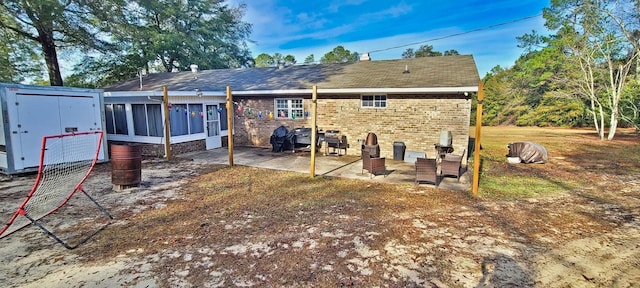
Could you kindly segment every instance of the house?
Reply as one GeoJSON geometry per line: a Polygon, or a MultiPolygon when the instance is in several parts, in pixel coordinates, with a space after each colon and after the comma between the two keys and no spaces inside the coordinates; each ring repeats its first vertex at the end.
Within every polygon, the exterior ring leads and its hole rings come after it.
{"type": "Polygon", "coordinates": [[[338,130],[349,139],[351,145],[350,154],[360,154],[360,142],[371,132],[376,133],[382,156],[393,157],[393,142],[403,141],[408,151],[425,151],[430,159],[435,157],[434,143],[438,143],[440,132],[445,129],[452,133],[454,150],[462,152],[468,145],[472,93],[477,92],[480,78],[472,55],[451,56],[357,62],[353,63],[306,65],[266,68],[246,68],[151,74],[106,88],[104,95],[108,140],[146,143],[145,154],[164,155],[162,88],[167,87],[172,150],[174,154],[190,151],[222,147],[228,134],[226,113],[233,113],[234,144],[239,145],[270,147],[270,137],[274,129],[282,125],[290,128],[311,127],[312,87],[317,84],[317,125],[320,130],[338,130]],[[233,99],[233,111],[226,111],[226,86],[231,88],[233,99]]]}

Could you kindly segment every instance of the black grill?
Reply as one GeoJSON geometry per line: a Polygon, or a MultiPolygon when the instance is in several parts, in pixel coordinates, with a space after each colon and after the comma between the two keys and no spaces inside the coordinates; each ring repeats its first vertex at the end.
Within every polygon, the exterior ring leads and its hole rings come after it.
{"type": "Polygon", "coordinates": [[[295,142],[296,146],[306,146],[311,145],[312,135],[312,129],[310,128],[297,128],[293,130],[293,132],[295,136],[295,142]]]}

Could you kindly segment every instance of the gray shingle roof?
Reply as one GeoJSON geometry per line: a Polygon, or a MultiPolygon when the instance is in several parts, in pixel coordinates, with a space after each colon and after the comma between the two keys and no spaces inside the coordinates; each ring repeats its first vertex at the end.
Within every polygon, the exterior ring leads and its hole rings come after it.
{"type": "Polygon", "coordinates": [[[476,86],[480,80],[475,62],[471,55],[458,55],[454,56],[428,57],[409,59],[385,60],[337,64],[299,65],[281,68],[253,68],[208,70],[200,71],[195,74],[191,72],[163,73],[151,74],[143,77],[143,86],[140,90],[140,79],[134,79],[105,88],[105,91],[138,91],[161,90],[163,86],[167,86],[170,91],[193,91],[197,88],[201,91],[224,91],[228,85],[235,91],[278,90],[309,89],[314,85],[324,89],[363,88],[423,88],[476,86]],[[410,73],[403,73],[407,67],[410,73]]]}

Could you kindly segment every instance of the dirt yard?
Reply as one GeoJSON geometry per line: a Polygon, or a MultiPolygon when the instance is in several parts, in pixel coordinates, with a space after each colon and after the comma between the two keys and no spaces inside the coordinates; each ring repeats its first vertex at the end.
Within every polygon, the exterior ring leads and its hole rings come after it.
{"type": "MultiPolygon", "coordinates": [[[[346,179],[309,179],[307,175],[245,167],[228,168],[186,161],[144,160],[142,187],[112,192],[108,164],[100,164],[84,188],[109,210],[115,218],[111,225],[75,250],[67,250],[32,225],[0,240],[0,281],[3,287],[377,287],[640,287],[640,175],[615,175],[606,173],[606,169],[585,172],[582,177],[593,177],[596,184],[547,196],[509,200],[476,199],[463,192],[454,192],[413,185],[393,185],[346,179]]],[[[62,210],[46,218],[45,224],[71,242],[103,225],[106,219],[81,194],[62,210]]],[[[1,215],[7,214],[5,203],[20,201],[32,184],[33,176],[2,178],[0,185],[1,215]]],[[[563,159],[556,157],[550,165],[563,165],[563,159]]]]}

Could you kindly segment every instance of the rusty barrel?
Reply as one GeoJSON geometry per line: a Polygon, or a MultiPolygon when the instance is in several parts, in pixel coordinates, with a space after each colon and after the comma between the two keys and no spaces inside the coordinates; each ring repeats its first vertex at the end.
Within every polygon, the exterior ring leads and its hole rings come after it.
{"type": "Polygon", "coordinates": [[[142,150],[140,145],[134,145],[112,144],[111,146],[111,157],[112,179],[112,184],[122,186],[138,186],[141,181],[141,174],[142,150]]]}

